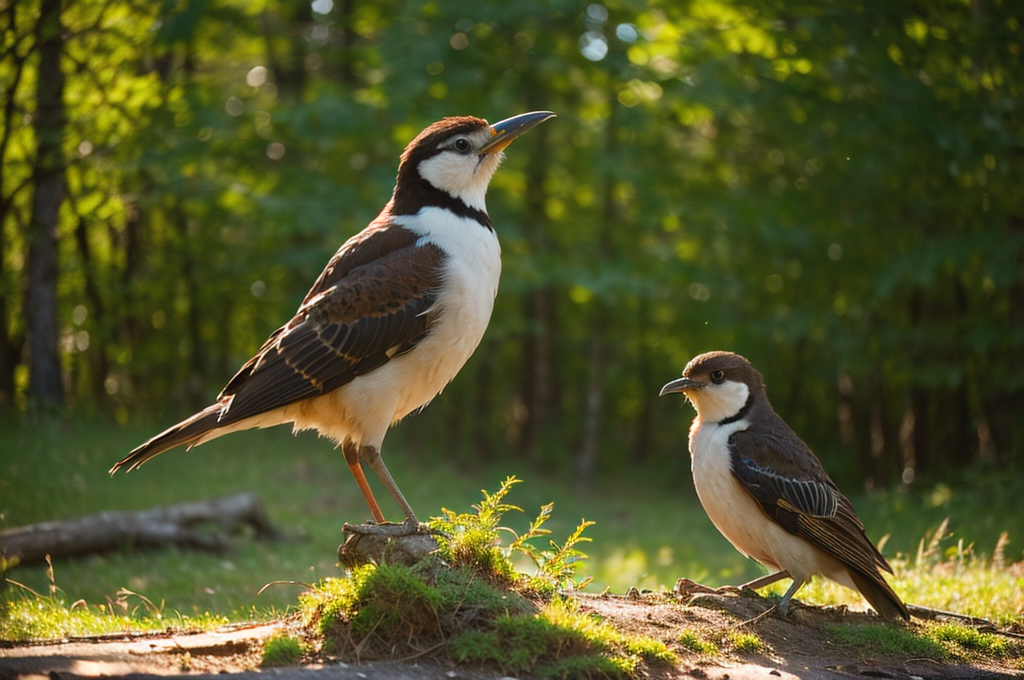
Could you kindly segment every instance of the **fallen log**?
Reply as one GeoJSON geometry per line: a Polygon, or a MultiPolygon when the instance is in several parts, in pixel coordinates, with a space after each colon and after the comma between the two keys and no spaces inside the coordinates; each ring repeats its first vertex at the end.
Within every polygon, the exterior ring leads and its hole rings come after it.
{"type": "Polygon", "coordinates": [[[74,519],[53,521],[0,531],[0,564],[14,565],[43,561],[48,557],[57,559],[109,551],[127,547],[163,547],[173,545],[221,552],[229,547],[229,535],[246,525],[252,527],[258,538],[269,539],[279,535],[259,500],[252,493],[240,493],[206,501],[190,502],[131,512],[107,511],[74,519]]]}

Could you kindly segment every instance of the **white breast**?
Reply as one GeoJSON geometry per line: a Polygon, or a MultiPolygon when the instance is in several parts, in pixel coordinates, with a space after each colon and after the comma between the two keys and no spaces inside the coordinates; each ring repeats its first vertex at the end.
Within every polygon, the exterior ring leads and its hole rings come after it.
{"type": "Polygon", "coordinates": [[[476,349],[488,325],[498,288],[501,269],[500,246],[495,232],[472,219],[457,217],[447,210],[430,207],[405,222],[405,226],[421,236],[420,241],[436,245],[447,253],[443,285],[436,302],[437,319],[429,334],[414,351],[391,362],[419,376],[419,384],[407,386],[395,407],[392,417],[392,423],[425,404],[450,382],[476,349]]]}
{"type": "Polygon", "coordinates": [[[426,337],[414,348],[329,394],[288,410],[284,417],[295,422],[296,429],[314,428],[339,442],[346,438],[379,448],[390,425],[433,399],[458,373],[480,342],[489,322],[500,277],[500,247],[495,232],[471,219],[459,217],[446,210],[429,207],[412,216],[397,216],[394,220],[420,236],[419,243],[434,243],[446,253],[442,284],[433,310],[437,315],[426,337]]]}
{"type": "Polygon", "coordinates": [[[694,484],[702,505],[715,526],[740,552],[775,570],[784,569],[797,579],[805,580],[814,574],[823,574],[845,585],[853,586],[841,565],[803,539],[791,534],[769,518],[754,499],[733,476],[728,443],[731,434],[749,428],[749,423],[745,419],[724,425],[714,422],[702,424],[699,418],[694,420],[690,433],[690,448],[694,484]]]}

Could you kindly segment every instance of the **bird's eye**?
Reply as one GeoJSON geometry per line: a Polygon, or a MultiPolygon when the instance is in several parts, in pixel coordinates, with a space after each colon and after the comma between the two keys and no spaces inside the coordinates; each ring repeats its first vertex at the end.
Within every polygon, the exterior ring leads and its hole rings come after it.
{"type": "Polygon", "coordinates": [[[453,148],[458,152],[462,154],[467,154],[472,150],[472,145],[468,139],[464,137],[459,137],[454,140],[453,144],[453,148]]]}
{"type": "Polygon", "coordinates": [[[724,372],[720,369],[715,369],[710,373],[710,377],[713,383],[719,384],[724,381],[725,376],[724,372]]]}

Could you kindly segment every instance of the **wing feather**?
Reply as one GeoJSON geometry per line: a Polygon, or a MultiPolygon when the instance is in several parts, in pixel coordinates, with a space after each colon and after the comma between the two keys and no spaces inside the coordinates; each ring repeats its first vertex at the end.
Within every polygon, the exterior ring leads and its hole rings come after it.
{"type": "Polygon", "coordinates": [[[430,330],[445,255],[434,245],[406,247],[370,264],[355,267],[347,276],[308,300],[297,314],[229,384],[222,394],[222,399],[231,399],[220,417],[223,425],[331,391],[384,364],[402,348],[408,351],[430,330]]]}
{"type": "Polygon", "coordinates": [[[756,431],[746,430],[734,433],[729,440],[733,475],[759,504],[768,516],[790,533],[799,536],[844,564],[857,587],[879,613],[889,618],[909,618],[908,610],[879,572],[880,568],[892,573],[892,568],[866,535],[864,527],[849,501],[838,489],[805,444],[782,423],[781,435],[767,436],[756,431]]]}
{"type": "Polygon", "coordinates": [[[792,442],[771,438],[754,431],[747,430],[734,433],[730,439],[733,475],[758,502],[767,514],[791,533],[798,535],[845,563],[870,571],[877,567],[893,572],[891,567],[866,535],[864,526],[849,501],[838,489],[803,442],[796,439],[806,451],[802,458],[811,457],[812,461],[799,465],[783,452],[792,450],[792,442]]]}

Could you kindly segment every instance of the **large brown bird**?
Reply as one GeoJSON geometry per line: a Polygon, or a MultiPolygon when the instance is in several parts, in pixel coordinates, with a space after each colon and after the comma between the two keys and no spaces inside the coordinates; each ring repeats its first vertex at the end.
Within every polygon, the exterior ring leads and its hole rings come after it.
{"type": "Polygon", "coordinates": [[[150,439],[112,467],[132,470],[164,451],[180,446],[191,447],[234,431],[293,423],[295,430],[315,429],[338,442],[377,523],[385,520],[362,471],[363,463],[375,472],[402,510],[409,533],[419,529],[418,520],[380,457],[381,444],[390,425],[429,402],[452,380],[479,343],[490,319],[501,270],[500,246],[485,206],[486,190],[503,157],[502,150],[518,136],[555,114],[533,111],[491,125],[477,117],[448,117],[424,129],[402,152],[392,198],[368,227],[351,238],[336,252],[305,297],[294,317],[271,335],[256,354],[233,377],[212,405],[150,439]]]}
{"type": "Polygon", "coordinates": [[[692,359],[679,379],[664,385],[660,394],[683,393],[698,411],[688,435],[694,483],[702,505],[719,531],[742,553],[779,573],[754,582],[760,586],[788,576],[793,582],[777,606],[783,617],[793,596],[812,575],[822,575],[842,585],[859,591],[879,614],[887,618],[909,618],[908,610],[878,570],[893,571],[867,535],[849,500],[836,487],[813,452],[775,412],[768,400],[761,375],[744,357],[728,352],[709,352],[692,359]]]}

